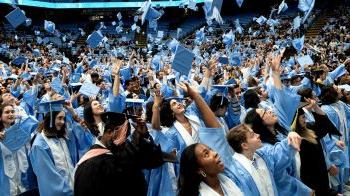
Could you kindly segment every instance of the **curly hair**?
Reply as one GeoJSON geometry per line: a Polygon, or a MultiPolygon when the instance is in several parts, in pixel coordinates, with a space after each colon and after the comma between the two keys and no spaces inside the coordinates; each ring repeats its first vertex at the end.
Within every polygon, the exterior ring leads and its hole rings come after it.
{"type": "Polygon", "coordinates": [[[161,116],[160,117],[161,125],[167,127],[171,127],[175,121],[176,119],[172,110],[171,109],[170,104],[171,100],[165,100],[162,104],[160,108],[160,112],[161,116]]]}

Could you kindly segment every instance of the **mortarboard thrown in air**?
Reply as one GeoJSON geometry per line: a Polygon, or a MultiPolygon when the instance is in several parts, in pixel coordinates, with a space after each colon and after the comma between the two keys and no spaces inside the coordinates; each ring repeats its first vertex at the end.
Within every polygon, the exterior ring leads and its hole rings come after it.
{"type": "Polygon", "coordinates": [[[240,66],[241,64],[241,57],[240,53],[236,52],[235,52],[231,54],[229,60],[231,66],[240,66]]]}
{"type": "Polygon", "coordinates": [[[300,63],[298,64],[302,66],[309,65],[313,65],[314,63],[310,56],[308,55],[304,55],[306,56],[299,57],[297,60],[297,62],[300,63]]]}
{"type": "Polygon", "coordinates": [[[294,18],[293,21],[293,30],[299,29],[301,24],[301,20],[300,16],[298,16],[294,18]]]}
{"type": "Polygon", "coordinates": [[[168,47],[172,53],[175,53],[178,45],[179,45],[179,41],[178,41],[174,38],[168,43],[168,47]]]}
{"type": "Polygon", "coordinates": [[[86,41],[91,48],[95,48],[99,45],[103,38],[103,36],[101,32],[99,31],[94,31],[93,33],[89,35],[86,41]]]}
{"type": "Polygon", "coordinates": [[[44,29],[48,32],[53,34],[55,31],[55,23],[54,23],[50,21],[45,20],[44,23],[44,29]]]}
{"type": "Polygon", "coordinates": [[[196,5],[198,4],[193,0],[189,0],[188,2],[188,6],[187,7],[192,10],[194,11],[198,11],[198,7],[196,5]]]}
{"type": "Polygon", "coordinates": [[[285,12],[288,8],[288,6],[286,2],[285,4],[285,0],[283,0],[279,6],[278,8],[278,12],[277,13],[279,14],[285,12]]]}
{"type": "Polygon", "coordinates": [[[235,39],[235,35],[233,33],[231,29],[230,32],[226,34],[223,35],[223,41],[221,41],[225,44],[226,48],[231,47],[235,39]]]}
{"type": "Polygon", "coordinates": [[[236,32],[240,33],[238,34],[243,34],[243,30],[244,30],[242,26],[241,27],[239,19],[237,19],[235,20],[235,24],[236,32]]]}
{"type": "Polygon", "coordinates": [[[12,59],[11,64],[16,66],[20,66],[25,63],[26,63],[27,59],[25,56],[20,56],[16,57],[13,61],[12,59]]]}
{"type": "Polygon", "coordinates": [[[24,13],[20,8],[17,8],[15,9],[5,16],[5,17],[14,29],[15,28],[16,28],[22,24],[26,22],[27,18],[24,13]]]}
{"type": "Polygon", "coordinates": [[[254,20],[260,25],[266,24],[264,23],[267,22],[267,19],[263,16],[258,17],[260,18],[256,18],[252,19],[254,20]]]}
{"type": "Polygon", "coordinates": [[[241,8],[244,1],[245,0],[236,0],[236,2],[239,8],[241,8]]]}
{"type": "Polygon", "coordinates": [[[302,38],[297,38],[293,40],[292,39],[292,43],[293,47],[298,51],[299,54],[301,52],[304,46],[304,36],[300,37],[302,38]]]}
{"type": "Polygon", "coordinates": [[[177,71],[182,75],[183,75],[187,76],[189,73],[192,67],[192,62],[195,56],[191,51],[179,44],[177,47],[173,62],[172,63],[172,68],[177,71]]]}
{"type": "Polygon", "coordinates": [[[151,0],[147,1],[145,5],[142,9],[143,13],[141,16],[141,20],[143,25],[145,21],[146,20],[150,21],[153,20],[158,20],[162,15],[162,13],[161,13],[155,9],[153,7],[152,9],[151,3],[152,5],[151,0]]]}

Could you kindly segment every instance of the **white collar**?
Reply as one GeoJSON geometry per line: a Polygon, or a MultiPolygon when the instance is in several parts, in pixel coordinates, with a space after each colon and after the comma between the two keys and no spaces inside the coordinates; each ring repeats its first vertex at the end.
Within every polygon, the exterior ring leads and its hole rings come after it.
{"type": "Polygon", "coordinates": [[[241,164],[242,164],[245,169],[251,174],[253,171],[252,172],[252,167],[253,161],[249,159],[244,155],[240,153],[236,153],[238,152],[234,153],[233,157],[241,164]]]}

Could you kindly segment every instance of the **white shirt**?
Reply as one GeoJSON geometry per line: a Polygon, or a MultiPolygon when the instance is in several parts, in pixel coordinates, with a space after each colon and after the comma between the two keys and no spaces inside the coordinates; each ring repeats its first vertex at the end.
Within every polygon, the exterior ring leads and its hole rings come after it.
{"type": "Polygon", "coordinates": [[[233,156],[235,160],[237,160],[249,173],[252,177],[259,191],[261,196],[274,196],[274,193],[272,181],[269,170],[265,162],[259,155],[255,153],[254,156],[255,163],[256,165],[254,167],[254,161],[250,160],[245,156],[244,155],[239,153],[235,153],[233,156]]]}
{"type": "MultiPolygon", "coordinates": [[[[224,175],[220,174],[218,176],[222,190],[223,191],[225,196],[243,196],[243,194],[237,185],[230,179],[224,175]]],[[[199,188],[200,196],[219,196],[219,194],[205,183],[203,182],[201,182],[199,188]]]]}

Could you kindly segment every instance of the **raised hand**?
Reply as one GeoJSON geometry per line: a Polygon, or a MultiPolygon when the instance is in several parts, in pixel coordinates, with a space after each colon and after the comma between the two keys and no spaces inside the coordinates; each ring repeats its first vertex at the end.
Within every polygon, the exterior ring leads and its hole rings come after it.
{"type": "Polygon", "coordinates": [[[290,132],[288,135],[287,140],[288,138],[288,145],[292,146],[295,150],[300,151],[300,147],[302,138],[301,139],[300,135],[295,132],[290,132]]]}

